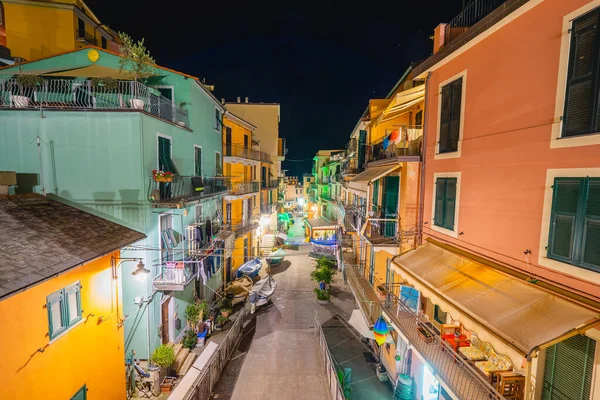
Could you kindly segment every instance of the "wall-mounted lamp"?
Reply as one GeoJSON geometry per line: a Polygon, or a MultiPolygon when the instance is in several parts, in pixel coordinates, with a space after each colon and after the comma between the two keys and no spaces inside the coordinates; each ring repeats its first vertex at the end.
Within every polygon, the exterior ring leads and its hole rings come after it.
{"type": "Polygon", "coordinates": [[[123,262],[130,261],[138,261],[137,268],[132,273],[133,276],[140,277],[144,277],[151,272],[147,269],[146,269],[144,264],[141,258],[125,258],[111,257],[111,263],[113,274],[113,279],[118,280],[117,269],[123,262]],[[121,260],[117,265],[116,260],[121,260]]]}

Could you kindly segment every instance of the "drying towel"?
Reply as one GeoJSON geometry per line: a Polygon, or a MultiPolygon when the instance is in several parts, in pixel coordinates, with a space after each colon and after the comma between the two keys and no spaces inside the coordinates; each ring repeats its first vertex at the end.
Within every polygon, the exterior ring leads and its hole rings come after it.
{"type": "Polygon", "coordinates": [[[397,129],[393,131],[392,132],[390,136],[390,140],[392,141],[396,141],[399,137],[399,133],[397,129]]]}

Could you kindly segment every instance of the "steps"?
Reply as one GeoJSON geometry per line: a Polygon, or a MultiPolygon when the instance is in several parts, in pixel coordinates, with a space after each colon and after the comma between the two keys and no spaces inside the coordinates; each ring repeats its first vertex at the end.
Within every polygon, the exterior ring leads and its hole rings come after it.
{"type": "Polygon", "coordinates": [[[261,254],[262,256],[269,254],[273,248],[275,243],[275,235],[273,234],[264,234],[262,238],[260,246],[261,254]]]}

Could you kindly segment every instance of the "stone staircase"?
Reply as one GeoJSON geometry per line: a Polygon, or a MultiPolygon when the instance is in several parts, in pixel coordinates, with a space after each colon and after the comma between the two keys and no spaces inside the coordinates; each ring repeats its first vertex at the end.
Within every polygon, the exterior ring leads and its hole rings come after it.
{"type": "Polygon", "coordinates": [[[275,235],[273,234],[267,234],[263,235],[262,240],[260,245],[261,255],[264,255],[269,254],[274,246],[275,242],[275,235]]]}

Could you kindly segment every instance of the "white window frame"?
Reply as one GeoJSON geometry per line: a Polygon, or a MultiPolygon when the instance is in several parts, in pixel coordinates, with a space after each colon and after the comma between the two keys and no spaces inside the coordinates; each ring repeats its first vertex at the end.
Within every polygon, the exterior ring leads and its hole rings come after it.
{"type": "MultiPolygon", "coordinates": [[[[204,156],[202,147],[203,146],[194,144],[193,146],[194,148],[194,152],[193,156],[194,162],[194,175],[196,172],[197,167],[196,163],[195,150],[196,148],[200,149],[201,157],[201,164],[204,164],[204,156]]],[[[200,170],[202,174],[203,176],[204,174],[204,170],[203,165],[200,165],[200,170]]]]}
{"type": "Polygon", "coordinates": [[[461,181],[461,172],[440,172],[440,173],[433,173],[432,194],[431,201],[432,199],[430,222],[431,229],[437,232],[456,238],[458,237],[460,199],[461,181]],[[435,225],[433,220],[435,215],[436,197],[436,182],[438,178],[456,178],[456,194],[454,216],[454,229],[451,230],[435,225]]]}
{"type": "Polygon", "coordinates": [[[436,137],[434,160],[456,158],[460,158],[462,151],[462,144],[464,137],[465,113],[467,78],[467,70],[465,70],[442,82],[438,86],[438,94],[437,92],[438,102],[437,120],[436,137]],[[459,79],[462,78],[461,101],[460,122],[458,142],[457,151],[453,152],[439,153],[439,147],[441,123],[442,92],[443,87],[459,79]]]}
{"type": "Polygon", "coordinates": [[[549,244],[549,234],[551,222],[551,218],[553,195],[554,191],[553,187],[555,178],[564,177],[585,177],[596,178],[600,177],[600,168],[566,168],[564,169],[547,169],[544,190],[544,200],[543,204],[540,235],[538,253],[538,264],[560,273],[569,275],[592,282],[600,283],[600,274],[597,272],[556,260],[547,257],[547,250],[546,248],[549,244]]]}
{"type": "Polygon", "coordinates": [[[60,310],[61,314],[61,318],[65,318],[63,329],[62,331],[53,336],[50,330],[51,325],[53,325],[51,309],[48,307],[48,325],[49,329],[48,336],[50,338],[49,343],[50,344],[54,342],[83,322],[83,311],[82,296],[81,292],[82,288],[81,281],[79,280],[46,296],[47,308],[50,304],[49,298],[52,296],[61,296],[59,301],[63,304],[60,310]],[[67,290],[76,286],[77,305],[79,306],[78,315],[73,321],[68,321],[70,312],[68,299],[67,290]]]}
{"type": "Polygon", "coordinates": [[[600,6],[600,0],[594,0],[564,16],[562,22],[562,30],[558,36],[561,38],[557,84],[554,117],[551,131],[550,148],[560,148],[596,145],[600,145],[600,132],[591,132],[587,135],[568,137],[562,137],[563,127],[563,122],[562,117],[564,113],[568,73],[571,42],[571,29],[574,20],[594,9],[600,6]]]}

